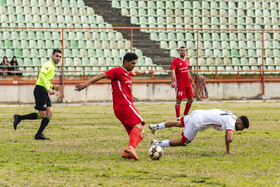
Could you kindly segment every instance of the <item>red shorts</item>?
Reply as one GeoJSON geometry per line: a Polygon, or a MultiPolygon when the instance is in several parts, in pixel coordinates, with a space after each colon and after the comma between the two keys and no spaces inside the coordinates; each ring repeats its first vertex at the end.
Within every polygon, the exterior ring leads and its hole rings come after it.
{"type": "Polygon", "coordinates": [[[174,90],[176,90],[176,98],[179,99],[191,98],[195,95],[193,95],[192,87],[178,87],[174,90]]]}
{"type": "Polygon", "coordinates": [[[139,113],[136,108],[132,105],[125,105],[118,109],[115,109],[114,111],[115,115],[121,122],[126,129],[126,130],[128,134],[129,135],[132,129],[136,124],[141,123],[143,124],[141,125],[145,125],[145,123],[143,119],[141,117],[139,113]]]}

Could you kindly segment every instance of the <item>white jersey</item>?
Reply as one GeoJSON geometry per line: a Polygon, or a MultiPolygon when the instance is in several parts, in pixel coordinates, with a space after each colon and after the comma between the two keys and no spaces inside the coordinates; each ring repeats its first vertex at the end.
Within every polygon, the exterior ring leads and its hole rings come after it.
{"type": "Polygon", "coordinates": [[[235,129],[235,125],[237,117],[232,113],[233,112],[217,109],[214,109],[210,110],[196,110],[192,112],[189,116],[185,116],[184,120],[185,128],[189,125],[193,125],[196,129],[201,131],[205,130],[209,128],[213,128],[220,131],[223,130],[229,130],[233,131],[235,129]]]}

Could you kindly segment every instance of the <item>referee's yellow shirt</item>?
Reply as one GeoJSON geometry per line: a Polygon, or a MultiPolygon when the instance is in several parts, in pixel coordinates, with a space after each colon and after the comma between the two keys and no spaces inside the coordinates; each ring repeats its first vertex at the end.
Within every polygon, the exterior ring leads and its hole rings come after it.
{"type": "Polygon", "coordinates": [[[54,69],[56,65],[52,60],[51,60],[47,62],[43,64],[43,65],[40,72],[39,77],[36,83],[36,85],[43,86],[47,91],[52,88],[54,87],[51,83],[52,78],[53,80],[54,74],[55,74],[54,69]]]}

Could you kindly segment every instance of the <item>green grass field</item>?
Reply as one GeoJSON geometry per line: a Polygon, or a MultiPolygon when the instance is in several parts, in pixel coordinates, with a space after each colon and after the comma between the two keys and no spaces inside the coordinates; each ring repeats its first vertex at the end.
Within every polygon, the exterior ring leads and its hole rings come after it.
{"type": "MultiPolygon", "coordinates": [[[[34,135],[39,127],[40,121],[24,121],[19,124],[17,132],[12,129],[12,117],[14,113],[24,114],[34,112],[33,107],[1,107],[0,120],[0,130],[1,134],[0,143],[1,150],[0,155],[0,186],[129,186],[244,186],[280,186],[280,123],[279,119],[280,109],[280,102],[261,102],[259,103],[194,103],[191,111],[198,109],[208,109],[217,108],[233,111],[237,116],[246,115],[250,120],[250,128],[240,132],[234,132],[234,139],[230,150],[239,154],[232,156],[226,155],[224,139],[224,133],[211,129],[198,133],[194,141],[186,147],[164,148],[164,157],[159,161],[152,161],[147,155],[151,139],[166,139],[181,138],[182,129],[176,128],[158,131],[155,137],[150,133],[147,125],[144,128],[146,136],[137,148],[137,152],[140,159],[139,161],[121,159],[122,149],[127,145],[129,137],[121,124],[114,115],[112,105],[72,106],[53,106],[54,116],[44,133],[52,141],[34,141],[34,135]]],[[[136,104],[136,107],[147,124],[154,123],[175,119],[174,104],[136,104]]]]}

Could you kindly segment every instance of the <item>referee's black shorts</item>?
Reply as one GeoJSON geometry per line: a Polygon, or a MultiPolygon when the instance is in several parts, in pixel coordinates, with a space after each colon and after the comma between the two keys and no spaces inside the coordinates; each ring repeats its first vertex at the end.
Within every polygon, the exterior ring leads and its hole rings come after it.
{"type": "Polygon", "coordinates": [[[43,87],[38,85],[36,85],[34,89],[34,94],[35,102],[36,104],[34,108],[37,110],[42,111],[46,111],[46,107],[51,107],[51,101],[48,94],[47,90],[43,87]]]}

